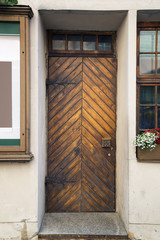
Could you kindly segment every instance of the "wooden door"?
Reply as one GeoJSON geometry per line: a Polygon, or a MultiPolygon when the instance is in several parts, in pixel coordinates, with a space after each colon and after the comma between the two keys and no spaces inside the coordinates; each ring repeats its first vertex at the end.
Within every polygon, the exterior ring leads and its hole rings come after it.
{"type": "Polygon", "coordinates": [[[116,58],[72,57],[51,57],[49,60],[49,78],[52,84],[48,86],[48,171],[46,181],[47,207],[47,212],[74,212],[105,211],[110,212],[115,210],[115,169],[116,127],[116,58]],[[111,138],[111,147],[106,148],[102,147],[102,138],[111,138]]]}

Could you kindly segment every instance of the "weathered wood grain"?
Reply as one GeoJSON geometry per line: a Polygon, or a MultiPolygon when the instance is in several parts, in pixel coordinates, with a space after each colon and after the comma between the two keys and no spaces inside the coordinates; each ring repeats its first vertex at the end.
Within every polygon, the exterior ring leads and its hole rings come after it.
{"type": "Polygon", "coordinates": [[[46,192],[47,196],[47,212],[64,212],[97,211],[106,211],[110,212],[115,210],[115,172],[116,122],[116,63],[115,59],[99,58],[66,57],[62,58],[56,57],[49,57],[49,77],[52,81],[61,83],[66,82],[76,84],[56,85],[49,85],[48,94],[49,94],[48,140],[48,159],[47,180],[47,188],[46,192]],[[112,148],[102,148],[102,138],[112,138],[112,148]]]}

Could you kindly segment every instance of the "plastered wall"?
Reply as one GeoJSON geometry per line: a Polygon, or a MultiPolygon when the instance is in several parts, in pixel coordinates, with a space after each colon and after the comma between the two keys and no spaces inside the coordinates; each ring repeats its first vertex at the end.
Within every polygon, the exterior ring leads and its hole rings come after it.
{"type": "Polygon", "coordinates": [[[127,229],[128,228],[129,214],[129,204],[128,200],[129,192],[129,173],[128,150],[128,129],[127,124],[128,120],[127,103],[126,99],[128,96],[127,90],[128,88],[128,44],[129,46],[128,39],[129,41],[128,34],[128,13],[120,27],[117,33],[117,57],[118,61],[117,72],[117,135],[116,142],[117,140],[116,163],[116,201],[117,209],[127,229]]]}
{"type": "Polygon", "coordinates": [[[37,235],[38,227],[38,222],[37,218],[38,214],[38,123],[39,125],[38,116],[38,21],[37,19],[38,15],[37,11],[33,8],[34,13],[34,17],[31,22],[30,27],[30,65],[31,69],[30,73],[31,77],[30,88],[31,105],[30,132],[30,139],[31,149],[30,149],[34,156],[34,158],[31,162],[25,163],[0,163],[0,239],[13,239],[17,240],[22,239],[34,239],[34,236],[37,235]]]}
{"type": "Polygon", "coordinates": [[[44,0],[36,0],[34,4],[36,5],[38,9],[55,9],[59,10],[61,9],[86,10],[123,10],[142,9],[156,9],[160,8],[160,2],[157,0],[140,0],[142,1],[136,0],[111,0],[113,1],[107,0],[83,0],[79,1],[75,0],[68,0],[66,1],[62,0],[56,1],[58,0],[51,0],[53,1],[48,0],[42,1],[44,0]]]}
{"type": "Polygon", "coordinates": [[[149,240],[160,240],[160,185],[159,181],[160,171],[160,165],[153,163],[141,163],[137,161],[135,152],[134,141],[136,134],[136,42],[137,10],[130,10],[127,16],[121,25],[117,33],[117,44],[118,66],[118,76],[117,81],[118,81],[117,104],[117,209],[121,216],[127,228],[129,235],[132,239],[149,240]]]}
{"type": "Polygon", "coordinates": [[[39,121],[38,138],[38,150],[39,148],[38,155],[38,207],[38,228],[40,228],[41,224],[45,211],[45,178],[46,174],[47,156],[47,120],[48,122],[47,115],[47,106],[46,85],[46,80],[48,72],[47,65],[48,60],[47,49],[46,51],[47,45],[47,39],[46,32],[43,26],[42,20],[41,19],[39,15],[38,26],[38,47],[39,45],[38,52],[38,64],[39,68],[38,75],[38,107],[38,117],[39,121]]]}

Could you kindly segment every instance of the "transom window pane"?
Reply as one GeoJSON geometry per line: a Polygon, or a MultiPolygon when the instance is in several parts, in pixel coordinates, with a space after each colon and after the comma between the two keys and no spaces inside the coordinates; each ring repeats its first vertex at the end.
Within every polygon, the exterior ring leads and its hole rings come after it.
{"type": "Polygon", "coordinates": [[[68,50],[80,50],[81,38],[81,36],[79,35],[68,35],[68,50]]]}
{"type": "Polygon", "coordinates": [[[155,104],[155,87],[153,86],[141,86],[140,89],[140,104],[155,104]]]}
{"type": "Polygon", "coordinates": [[[113,33],[108,34],[106,33],[99,35],[99,33],[92,34],[87,33],[73,32],[73,34],[68,32],[68,33],[61,32],[57,33],[51,32],[49,33],[52,34],[52,38],[49,42],[49,51],[53,52],[57,50],[56,54],[60,53],[61,54],[65,52],[75,51],[79,52],[80,51],[85,54],[87,50],[89,52],[86,54],[92,54],[92,52],[96,51],[96,54],[101,53],[99,54],[103,54],[102,51],[103,51],[109,54],[113,54],[113,52],[114,52],[112,47],[114,38],[113,39],[114,33],[112,34],[113,33]]]}
{"type": "Polygon", "coordinates": [[[55,50],[65,50],[65,48],[66,36],[62,34],[56,34],[58,35],[53,35],[52,40],[52,49],[55,50]]]}
{"type": "Polygon", "coordinates": [[[94,35],[84,35],[83,40],[83,50],[86,50],[91,51],[92,49],[92,51],[96,50],[96,36],[94,35]]]}
{"type": "Polygon", "coordinates": [[[103,51],[111,51],[111,43],[112,37],[111,36],[103,35],[99,35],[98,38],[98,50],[103,51]]]}
{"type": "Polygon", "coordinates": [[[156,36],[156,31],[140,31],[140,52],[155,52],[155,48],[156,36]]]}
{"type": "Polygon", "coordinates": [[[150,75],[155,74],[155,54],[140,54],[140,62],[139,66],[140,68],[139,72],[140,70],[140,75],[150,75]]]}

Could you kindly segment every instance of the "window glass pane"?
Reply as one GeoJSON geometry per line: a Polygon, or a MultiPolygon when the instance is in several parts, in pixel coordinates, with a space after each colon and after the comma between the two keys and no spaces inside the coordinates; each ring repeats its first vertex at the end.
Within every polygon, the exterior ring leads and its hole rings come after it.
{"type": "Polygon", "coordinates": [[[160,104],[160,87],[158,85],[157,90],[157,104],[160,104]]]}
{"type": "Polygon", "coordinates": [[[0,22],[0,35],[2,36],[6,35],[4,36],[11,35],[9,36],[13,35],[11,36],[16,35],[20,35],[20,23],[14,22],[0,22]]]}
{"type": "Polygon", "coordinates": [[[155,108],[153,107],[140,107],[140,111],[139,126],[140,129],[151,129],[155,128],[155,108]]]}
{"type": "Polygon", "coordinates": [[[111,51],[111,44],[112,36],[103,35],[99,35],[98,38],[98,50],[103,51],[111,51]]]}
{"type": "Polygon", "coordinates": [[[158,38],[157,47],[157,51],[160,52],[160,31],[158,31],[158,38]]]}
{"type": "Polygon", "coordinates": [[[68,35],[68,50],[80,50],[80,44],[81,36],[79,35],[68,35]]]}
{"type": "Polygon", "coordinates": [[[160,54],[158,54],[157,57],[157,74],[160,74],[160,54]]]}
{"type": "Polygon", "coordinates": [[[66,39],[65,35],[59,34],[57,35],[53,35],[52,40],[52,46],[53,50],[65,50],[65,39],[66,39]]]}
{"type": "Polygon", "coordinates": [[[155,104],[155,87],[153,86],[141,86],[140,89],[140,104],[155,104]]]}
{"type": "Polygon", "coordinates": [[[83,40],[83,50],[87,50],[91,51],[96,50],[96,36],[92,35],[84,35],[83,40]]]}
{"type": "Polygon", "coordinates": [[[156,35],[156,31],[140,31],[140,52],[155,52],[155,43],[156,35]]]}
{"type": "Polygon", "coordinates": [[[139,61],[140,59],[139,67],[139,71],[140,75],[150,75],[155,74],[155,54],[140,54],[140,58],[139,61]]]}
{"type": "Polygon", "coordinates": [[[160,128],[160,107],[158,107],[158,128],[160,128]]]}

